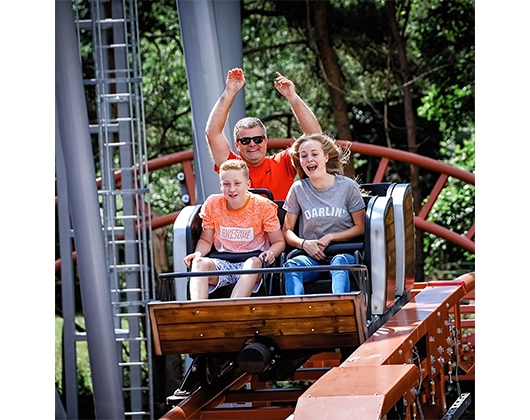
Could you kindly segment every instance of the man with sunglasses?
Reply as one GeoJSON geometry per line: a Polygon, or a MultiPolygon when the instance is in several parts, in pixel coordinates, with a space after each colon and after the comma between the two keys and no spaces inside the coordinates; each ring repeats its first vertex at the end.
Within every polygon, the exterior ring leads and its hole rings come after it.
{"type": "MultiPolygon", "coordinates": [[[[288,150],[281,151],[271,156],[267,156],[267,147],[268,141],[266,128],[261,120],[255,117],[246,117],[237,122],[233,130],[235,146],[239,156],[232,151],[223,130],[236,95],[246,82],[242,68],[236,68],[228,71],[225,89],[215,104],[207,121],[205,134],[214,163],[214,169],[218,174],[220,165],[228,159],[242,159],[247,163],[250,172],[251,188],[265,188],[271,191],[275,200],[284,200],[297,172],[292,163],[288,150]]],[[[313,134],[322,132],[320,125],[313,113],[295,91],[294,83],[276,71],[275,87],[289,102],[304,134],[313,134]]]]}

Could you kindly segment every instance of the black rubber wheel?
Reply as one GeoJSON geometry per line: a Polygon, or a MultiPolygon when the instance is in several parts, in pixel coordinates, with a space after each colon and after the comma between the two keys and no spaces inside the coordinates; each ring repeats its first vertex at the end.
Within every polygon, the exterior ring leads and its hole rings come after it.
{"type": "Polygon", "coordinates": [[[199,384],[203,387],[208,387],[214,384],[220,376],[221,372],[221,365],[218,359],[214,357],[202,355],[199,355],[195,363],[197,371],[199,384]]]}

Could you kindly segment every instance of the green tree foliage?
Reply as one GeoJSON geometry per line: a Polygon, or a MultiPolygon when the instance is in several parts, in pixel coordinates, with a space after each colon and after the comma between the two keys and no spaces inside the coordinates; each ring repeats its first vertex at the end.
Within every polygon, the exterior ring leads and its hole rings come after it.
{"type": "Polygon", "coordinates": [[[245,1],[243,7],[242,20],[243,50],[244,68],[246,77],[245,96],[247,107],[247,115],[256,115],[267,124],[269,137],[296,137],[302,133],[286,100],[275,89],[273,83],[277,71],[294,81],[298,93],[312,108],[323,127],[329,126],[324,122],[329,120],[329,104],[319,104],[319,99],[326,98],[325,87],[317,76],[317,69],[315,65],[315,56],[304,33],[298,29],[290,26],[287,17],[278,12],[272,2],[254,1],[245,1]]]}
{"type": "Polygon", "coordinates": [[[417,15],[414,40],[413,45],[413,54],[420,57],[419,77],[424,77],[430,82],[425,88],[421,106],[418,111],[420,116],[440,123],[440,131],[460,144],[473,133],[469,128],[474,126],[475,108],[474,104],[475,54],[475,12],[473,0],[464,0],[442,1],[435,0],[431,1],[416,2],[414,9],[417,15]],[[468,135],[457,136],[463,129],[468,135]]]}
{"type": "MultiPolygon", "coordinates": [[[[140,2],[138,9],[141,40],[142,78],[147,142],[149,159],[191,149],[193,145],[191,107],[186,76],[186,71],[177,10],[175,0],[162,0],[157,2],[147,1],[140,2]]],[[[161,214],[168,214],[184,207],[181,197],[180,183],[177,178],[182,169],[179,164],[169,168],[160,169],[150,175],[150,201],[153,208],[161,214]]],[[[171,232],[167,240],[171,241],[171,232]]]]}
{"type": "MultiPolygon", "coordinates": [[[[475,168],[468,152],[474,147],[474,0],[422,0],[396,4],[400,27],[406,40],[416,118],[418,153],[470,170],[475,168]]],[[[315,2],[242,0],[243,59],[246,78],[245,91],[246,114],[260,117],[267,125],[270,137],[295,137],[300,134],[299,127],[286,100],[273,88],[276,70],[293,80],[300,95],[314,111],[324,130],[332,135],[336,135],[329,84],[316,47],[315,32],[315,2]]],[[[357,141],[408,150],[405,126],[399,65],[392,45],[385,1],[334,0],[326,3],[327,29],[332,47],[337,55],[353,140],[357,141]]],[[[162,0],[156,2],[144,1],[139,4],[144,97],[149,155],[154,157],[192,148],[191,112],[176,5],[174,1],[162,0]]],[[[456,186],[450,195],[442,194],[430,220],[458,231],[453,218],[462,218],[462,225],[471,226],[474,218],[474,187],[467,191],[456,186]],[[467,204],[461,208],[450,205],[454,196],[456,202],[467,204]],[[444,214],[451,215],[451,220],[445,220],[444,214]]],[[[152,206],[163,214],[177,209],[184,204],[175,199],[181,194],[176,179],[179,167],[151,176],[152,206]]],[[[356,163],[356,170],[362,181],[370,181],[375,172],[377,158],[368,157],[356,163]]],[[[410,175],[408,165],[394,164],[389,175],[398,182],[408,182],[410,175]]],[[[422,169],[420,182],[425,196],[429,193],[438,175],[422,169]]],[[[425,249],[430,253],[437,246],[429,235],[425,239],[425,249]]],[[[452,256],[451,245],[446,260],[463,260],[459,255],[452,256]]]]}
{"type": "Polygon", "coordinates": [[[141,44],[140,49],[142,58],[143,90],[147,135],[150,158],[190,149],[193,143],[191,125],[191,108],[186,77],[183,48],[181,40],[178,16],[174,1],[143,2],[139,12],[139,19],[141,35],[141,44]]]}
{"type": "MultiPolygon", "coordinates": [[[[406,41],[416,119],[418,153],[470,171],[474,171],[474,160],[468,151],[474,150],[474,1],[423,0],[418,2],[396,4],[400,28],[406,41]]],[[[353,137],[357,141],[408,150],[399,67],[396,54],[390,41],[390,32],[385,1],[353,1],[330,1],[327,9],[328,31],[332,45],[338,57],[353,137]]],[[[246,102],[248,113],[271,119],[291,112],[285,103],[278,102],[270,85],[275,69],[290,69],[282,72],[295,82],[301,95],[315,112],[325,131],[334,134],[330,90],[315,46],[313,2],[265,1],[245,0],[243,4],[243,23],[245,70],[247,74],[246,102]]],[[[461,233],[462,226],[470,227],[474,220],[474,187],[463,188],[451,180],[439,199],[429,220],[461,233]]],[[[438,263],[444,265],[446,261],[470,261],[470,255],[461,256],[453,245],[426,234],[424,242],[428,258],[426,271],[430,272],[438,263]],[[434,250],[445,249],[443,258],[434,250]]],[[[357,163],[356,169],[362,180],[371,180],[376,170],[376,158],[369,158],[357,163]]],[[[422,169],[419,175],[424,198],[428,195],[439,175],[422,169]]],[[[410,178],[408,165],[393,164],[389,180],[408,182],[410,178]]]]}
{"type": "MultiPolygon", "coordinates": [[[[414,54],[419,57],[419,74],[429,82],[425,84],[421,104],[418,108],[418,116],[436,124],[442,136],[438,151],[440,159],[451,165],[471,172],[475,170],[474,96],[474,1],[470,0],[446,1],[416,2],[414,9],[418,24],[413,25],[415,35],[413,44],[414,54]]],[[[429,220],[460,234],[466,234],[474,223],[475,217],[475,187],[450,178],[429,215],[429,220]]],[[[474,267],[474,255],[433,235],[424,235],[424,270],[427,277],[436,277],[459,274],[458,269],[469,269],[474,267]]]]}
{"type": "MultiPolygon", "coordinates": [[[[475,187],[455,179],[450,178],[431,211],[428,220],[436,223],[462,235],[467,234],[475,220],[475,187]]],[[[430,234],[424,236],[424,269],[426,278],[452,278],[465,272],[474,270],[475,255],[434,235],[430,234]]],[[[474,172],[475,160],[475,152],[474,135],[469,139],[463,140],[463,145],[448,141],[447,147],[452,151],[445,150],[442,146],[442,153],[447,153],[452,156],[447,163],[458,168],[474,172]]]]}

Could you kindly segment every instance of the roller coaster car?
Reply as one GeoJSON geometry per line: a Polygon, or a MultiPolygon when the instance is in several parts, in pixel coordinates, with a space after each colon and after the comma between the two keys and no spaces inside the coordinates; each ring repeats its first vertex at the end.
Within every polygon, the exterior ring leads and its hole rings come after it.
{"type": "MultiPolygon", "coordinates": [[[[319,353],[341,349],[349,354],[359,346],[410,300],[410,292],[414,284],[415,245],[412,194],[409,184],[382,183],[378,184],[363,184],[362,188],[369,194],[364,197],[366,208],[365,233],[361,242],[333,244],[327,251],[334,252],[350,252],[356,256],[358,263],[353,265],[336,266],[332,269],[348,269],[351,274],[351,293],[332,294],[329,275],[331,266],[307,267],[281,267],[291,249],[285,251],[278,266],[258,269],[266,278],[261,294],[245,298],[217,298],[230,295],[230,290],[206,300],[188,301],[188,278],[198,273],[190,273],[182,262],[184,256],[193,251],[201,232],[200,205],[189,206],[182,209],[174,224],[174,273],[163,273],[158,276],[158,300],[147,303],[152,328],[154,346],[156,355],[177,354],[190,354],[191,362],[180,387],[169,402],[188,395],[200,386],[212,386],[230,372],[257,374],[260,381],[288,379],[309,358],[319,353]],[[320,271],[324,274],[300,296],[284,296],[283,291],[283,273],[289,271],[320,271]]],[[[275,201],[278,205],[278,213],[281,223],[285,214],[281,201],[275,201]]],[[[237,270],[238,274],[256,272],[255,270],[237,270]]],[[[203,272],[199,275],[212,275],[220,272],[203,272]]],[[[232,256],[244,260],[248,255],[232,256]]],[[[228,270],[225,274],[235,274],[228,270]]]]}

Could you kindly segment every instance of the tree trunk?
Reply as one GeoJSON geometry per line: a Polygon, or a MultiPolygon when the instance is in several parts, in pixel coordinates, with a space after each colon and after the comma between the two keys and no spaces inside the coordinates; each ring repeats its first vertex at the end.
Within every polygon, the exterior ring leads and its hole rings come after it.
{"type": "MultiPolygon", "coordinates": [[[[397,48],[403,84],[402,87],[405,119],[407,131],[407,136],[408,148],[410,152],[417,153],[416,131],[414,109],[413,109],[407,57],[405,42],[400,33],[396,17],[395,3],[394,0],[388,0],[387,5],[389,16],[389,22],[392,35],[397,48]]],[[[411,183],[411,187],[414,199],[414,210],[417,215],[421,208],[422,196],[419,184],[419,168],[415,165],[410,165],[411,175],[410,174],[411,183]]],[[[416,229],[416,281],[423,281],[424,274],[423,267],[423,231],[416,229]]]]}
{"type": "MultiPolygon", "coordinates": [[[[324,77],[329,87],[337,133],[337,139],[343,140],[352,141],[352,133],[350,127],[350,121],[348,115],[348,109],[344,94],[343,84],[337,56],[330,42],[327,27],[327,1],[317,1],[315,4],[315,33],[317,50],[324,77]]],[[[354,178],[355,174],[354,160],[352,156],[345,168],[345,174],[354,178]]],[[[323,128],[324,132],[327,129],[323,128]]]]}

